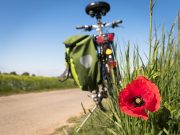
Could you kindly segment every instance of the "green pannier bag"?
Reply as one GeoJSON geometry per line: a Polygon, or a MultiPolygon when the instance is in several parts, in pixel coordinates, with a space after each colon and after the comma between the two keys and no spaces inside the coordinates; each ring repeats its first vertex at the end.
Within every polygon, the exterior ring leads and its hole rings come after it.
{"type": "Polygon", "coordinates": [[[78,36],[74,36],[70,37],[66,40],[64,42],[66,49],[66,65],[68,73],[70,72],[75,81],[81,89],[87,91],[91,91],[97,89],[98,85],[98,84],[100,81],[100,66],[98,60],[97,51],[95,45],[91,36],[87,35],[76,35],[78,36]]]}

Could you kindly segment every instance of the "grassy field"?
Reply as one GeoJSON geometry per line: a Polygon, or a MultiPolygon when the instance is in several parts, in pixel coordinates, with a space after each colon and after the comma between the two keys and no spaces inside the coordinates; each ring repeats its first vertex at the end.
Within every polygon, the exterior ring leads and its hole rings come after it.
{"type": "Polygon", "coordinates": [[[44,91],[48,91],[54,89],[64,89],[73,88],[77,87],[72,79],[70,79],[64,82],[61,82],[57,79],[59,78],[51,77],[44,77],[32,76],[28,76],[10,75],[2,75],[1,73],[0,78],[0,96],[7,95],[22,93],[35,92],[44,91]]]}

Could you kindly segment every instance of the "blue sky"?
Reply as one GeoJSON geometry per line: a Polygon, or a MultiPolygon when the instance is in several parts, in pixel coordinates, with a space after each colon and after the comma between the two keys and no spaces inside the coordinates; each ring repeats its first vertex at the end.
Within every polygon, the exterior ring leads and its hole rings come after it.
{"type": "MultiPolygon", "coordinates": [[[[95,19],[91,18],[85,14],[84,9],[86,5],[93,1],[89,0],[40,0],[0,0],[0,72],[8,72],[15,71],[20,74],[26,71],[32,74],[34,73],[38,75],[49,76],[57,76],[65,69],[64,62],[64,53],[65,49],[63,43],[64,40],[70,36],[78,34],[89,34],[85,32],[76,30],[75,26],[79,25],[96,23],[95,19]]],[[[111,10],[103,19],[104,22],[109,22],[118,19],[122,19],[123,21],[122,27],[115,30],[108,29],[112,32],[115,32],[121,46],[125,47],[128,40],[133,44],[138,44],[141,49],[146,53],[148,50],[149,14],[149,0],[107,0],[111,6],[111,10]]],[[[180,0],[157,0],[154,10],[154,14],[153,23],[157,26],[159,31],[161,31],[161,26],[165,25],[167,30],[169,30],[172,23],[175,19],[180,8],[180,0]]],[[[94,32],[88,33],[93,34],[94,32]]]]}

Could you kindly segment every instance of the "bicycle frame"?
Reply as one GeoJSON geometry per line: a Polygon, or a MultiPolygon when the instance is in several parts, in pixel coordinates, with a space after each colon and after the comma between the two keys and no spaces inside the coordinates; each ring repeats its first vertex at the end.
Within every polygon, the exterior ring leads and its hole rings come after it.
{"type": "Polygon", "coordinates": [[[98,17],[100,16],[96,17],[97,21],[97,25],[89,25],[79,26],[75,28],[78,29],[83,29],[86,31],[90,31],[94,29],[97,31],[98,35],[94,36],[95,43],[96,43],[98,58],[99,58],[101,75],[101,82],[98,84],[102,85],[99,89],[99,91],[105,91],[105,82],[108,82],[108,76],[111,76],[112,82],[114,85],[117,81],[115,78],[114,71],[116,74],[117,61],[116,63],[115,50],[113,45],[114,39],[114,33],[105,33],[103,32],[103,28],[111,27],[113,28],[118,27],[118,24],[123,22],[120,20],[114,21],[110,23],[102,23],[101,18],[102,17],[98,17]]]}
{"type": "MultiPolygon", "coordinates": [[[[119,26],[117,25],[123,22],[120,20],[114,21],[110,23],[103,23],[101,20],[101,16],[105,16],[108,11],[110,10],[110,6],[107,2],[103,1],[99,1],[101,2],[94,2],[87,5],[86,9],[86,13],[92,17],[96,17],[97,21],[97,25],[89,25],[79,26],[75,28],[78,29],[83,29],[86,31],[90,31],[93,29],[95,29],[97,31],[98,35],[95,35],[94,38],[95,43],[99,60],[101,76],[101,82],[99,82],[99,84],[98,88],[95,92],[96,95],[94,96],[92,91],[92,97],[95,102],[96,102],[96,106],[94,107],[92,112],[93,112],[98,105],[103,112],[105,109],[102,104],[102,99],[106,97],[103,95],[102,94],[106,91],[108,90],[110,95],[113,93],[110,93],[110,89],[114,89],[114,84],[119,82],[120,81],[117,74],[116,74],[118,66],[116,61],[116,54],[115,49],[113,44],[114,40],[114,33],[105,33],[103,32],[103,28],[110,27],[114,28],[119,26]]],[[[76,132],[79,132],[80,129],[91,115],[92,113],[90,113],[77,130],[76,132]]],[[[120,78],[120,75],[118,71],[119,76],[120,78]]]]}

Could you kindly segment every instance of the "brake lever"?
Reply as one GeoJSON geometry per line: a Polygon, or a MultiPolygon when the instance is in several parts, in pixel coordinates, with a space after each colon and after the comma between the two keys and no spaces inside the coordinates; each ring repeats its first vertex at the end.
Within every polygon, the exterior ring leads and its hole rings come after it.
{"type": "Polygon", "coordinates": [[[115,22],[113,23],[112,24],[112,28],[119,27],[119,25],[115,22]]]}
{"type": "Polygon", "coordinates": [[[119,21],[114,21],[112,24],[112,28],[119,27],[119,23],[120,24],[124,22],[121,20],[117,20],[119,21]]]}

